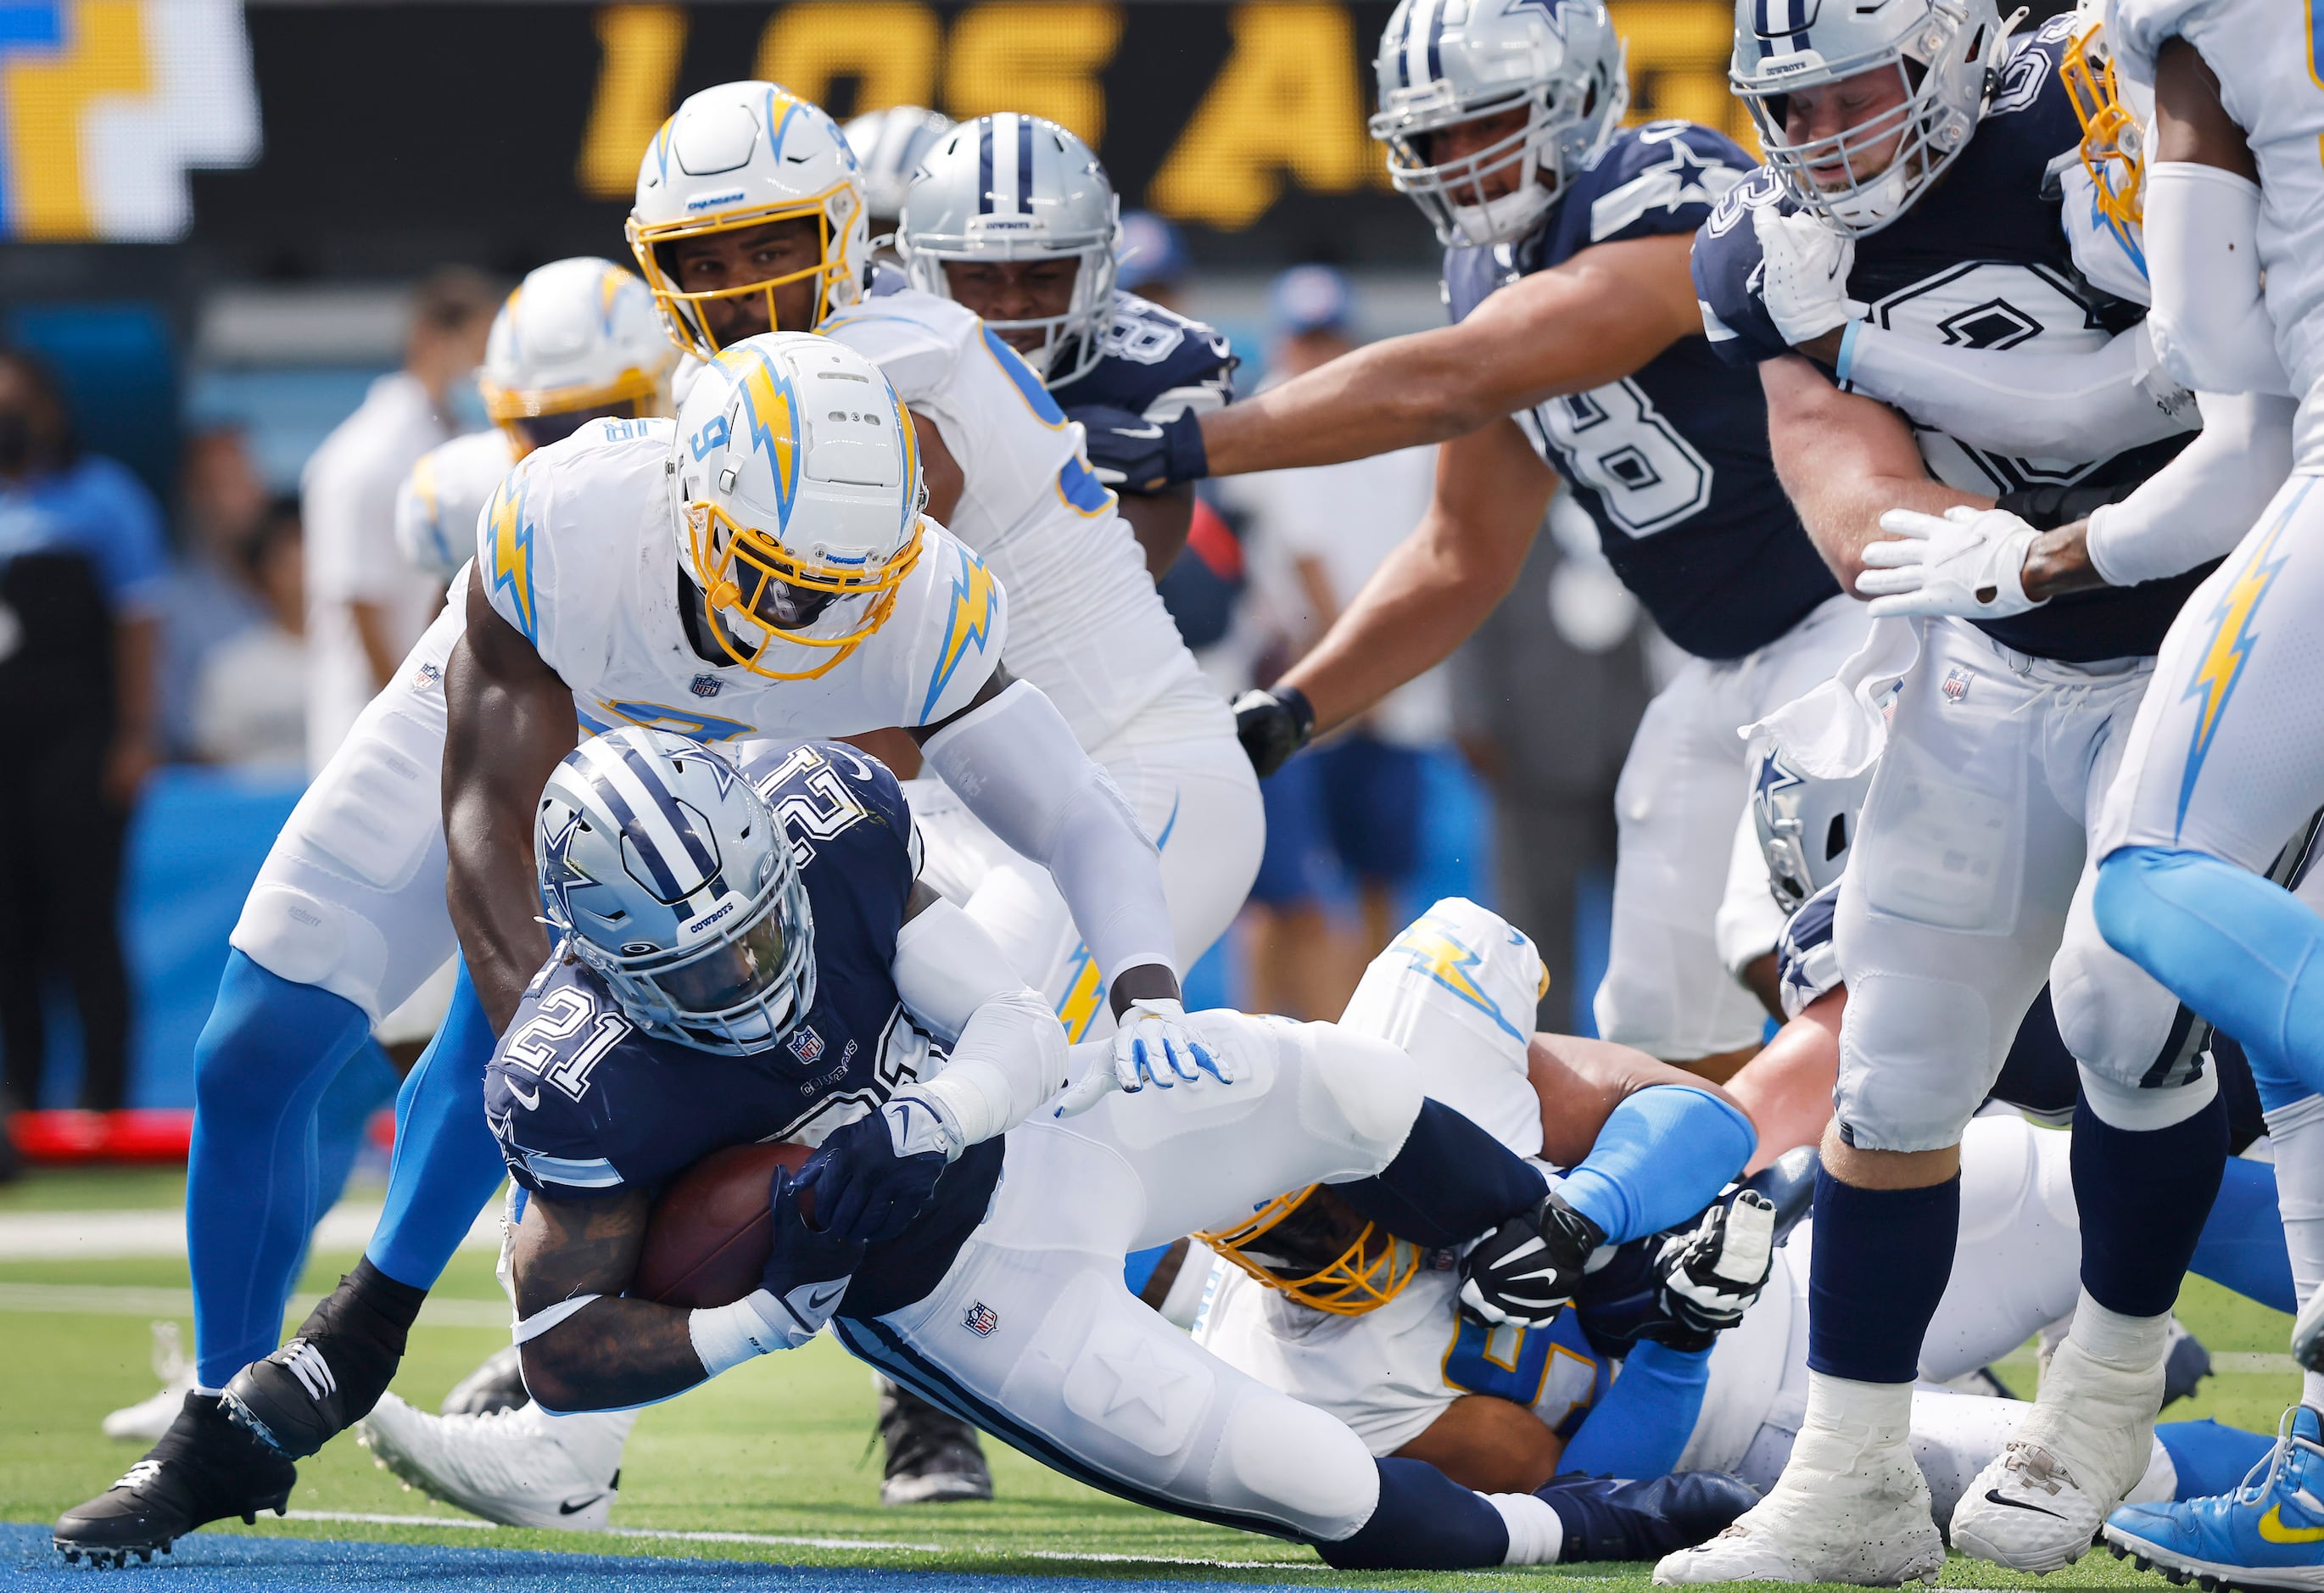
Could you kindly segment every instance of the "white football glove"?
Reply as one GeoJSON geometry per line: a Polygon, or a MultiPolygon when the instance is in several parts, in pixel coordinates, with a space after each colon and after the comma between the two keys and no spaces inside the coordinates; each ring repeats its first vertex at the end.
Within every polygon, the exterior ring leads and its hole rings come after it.
{"type": "Polygon", "coordinates": [[[1951,615],[1978,619],[2005,618],[2042,605],[2023,590],[2023,568],[2031,543],[2040,534],[2019,517],[2006,511],[1956,506],[1941,516],[1896,509],[1882,514],[1879,526],[1895,539],[1871,541],[1861,553],[1867,569],[1857,580],[1858,594],[1873,599],[1868,609],[1872,617],[1951,615]]]}
{"type": "Polygon", "coordinates": [[[1853,263],[1853,240],[1805,212],[1782,216],[1773,206],[1753,210],[1754,226],[1762,251],[1761,298],[1769,316],[1787,343],[1796,347],[1861,317],[1868,308],[1845,291],[1853,263]]]}
{"type": "Polygon", "coordinates": [[[1230,1051],[1211,1046],[1187,1029],[1183,1005],[1176,999],[1139,999],[1124,1012],[1106,1060],[1090,1067],[1060,1096],[1055,1115],[1067,1118],[1087,1110],[1110,1092],[1136,1093],[1151,1084],[1165,1089],[1198,1082],[1205,1073],[1223,1086],[1236,1082],[1240,1072],[1230,1051]]]}

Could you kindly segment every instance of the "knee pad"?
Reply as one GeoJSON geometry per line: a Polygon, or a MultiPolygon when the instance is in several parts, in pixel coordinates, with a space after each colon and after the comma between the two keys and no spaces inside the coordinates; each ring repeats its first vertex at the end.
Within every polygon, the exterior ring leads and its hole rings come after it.
{"type": "Polygon", "coordinates": [[[1298,1040],[1305,1054],[1298,1071],[1297,1106],[1302,1123],[1316,1133],[1346,1137],[1384,1166],[1404,1143],[1425,1100],[1420,1073],[1412,1058],[1392,1045],[1329,1024],[1301,1025],[1298,1040]]]}
{"type": "Polygon", "coordinates": [[[2218,1091],[2216,1071],[2207,1069],[2190,1082],[2166,1088],[2142,1088],[2082,1064],[2080,1071],[2082,1094],[2091,1111],[2109,1127],[2127,1131],[2150,1132],[2172,1127],[2190,1119],[2209,1106],[2218,1091]]]}
{"type": "Polygon", "coordinates": [[[1955,1143],[1982,1101],[1999,1066],[1989,1011],[1978,993],[1959,982],[1872,972],[1852,981],[1843,1026],[1834,1111],[1849,1143],[1860,1148],[1906,1151],[1939,1148],[1955,1143]]]}
{"type": "Polygon", "coordinates": [[[2198,1064],[2200,1048],[2189,1043],[2195,1026],[2174,995],[2101,939],[2091,915],[2077,909],[2050,970],[2052,999],[2061,1037],[2080,1064],[2085,1078],[2096,1072],[2135,1088],[2162,1067],[2164,1075],[2190,1073],[2198,1064]]]}
{"type": "Polygon", "coordinates": [[[253,890],[230,936],[230,944],[263,969],[290,983],[318,988],[355,1004],[374,1025],[381,1018],[381,989],[390,960],[385,936],[365,916],[346,904],[332,902],[290,885],[262,882],[253,890]]]}
{"type": "Polygon", "coordinates": [[[1354,1534],[1371,1515],[1379,1498],[1379,1469],[1360,1439],[1343,1423],[1321,1410],[1269,1391],[1240,1401],[1225,1420],[1210,1479],[1213,1500],[1220,1506],[1282,1519],[1315,1541],[1334,1542],[1354,1534]]]}

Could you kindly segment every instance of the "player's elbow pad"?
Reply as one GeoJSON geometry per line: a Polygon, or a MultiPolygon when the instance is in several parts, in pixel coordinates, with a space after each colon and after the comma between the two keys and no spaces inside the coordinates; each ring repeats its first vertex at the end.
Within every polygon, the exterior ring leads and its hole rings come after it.
{"type": "Polygon", "coordinates": [[[2295,401],[2277,394],[2199,394],[2205,424],[2200,435],[2122,502],[2102,506],[2090,514],[2086,545],[2093,568],[2112,585],[2126,586],[2171,576],[2231,551],[2255,521],[2292,467],[2295,401]]]}
{"type": "Polygon", "coordinates": [[[1017,681],[993,699],[949,723],[923,745],[928,762],[982,821],[1010,847],[1049,870],[1102,978],[1110,982],[1123,968],[1154,962],[1174,967],[1173,939],[1156,848],[1111,777],[1089,758],[1052,702],[1029,682],[1017,681]]]}
{"type": "Polygon", "coordinates": [[[2276,352],[2273,325],[2265,309],[2255,237],[2261,192],[2255,184],[2236,174],[2196,162],[2154,162],[2147,168],[2144,235],[2153,300],[2148,319],[2157,354],[2174,380],[2202,393],[2285,392],[2290,386],[2276,352]]]}
{"type": "Polygon", "coordinates": [[[974,1144],[1001,1134],[1020,1123],[1065,1086],[1068,1054],[1065,1029],[1038,993],[1021,986],[982,1003],[970,1018],[940,1071],[920,1086],[951,1111],[967,1143],[974,1144]]]}

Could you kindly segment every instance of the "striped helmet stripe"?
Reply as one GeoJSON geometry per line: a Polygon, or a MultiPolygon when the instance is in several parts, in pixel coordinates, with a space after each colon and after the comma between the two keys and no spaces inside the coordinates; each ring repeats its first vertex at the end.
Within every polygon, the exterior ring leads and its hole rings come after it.
{"type": "Polygon", "coordinates": [[[986,120],[980,126],[978,214],[991,214],[993,209],[994,155],[994,127],[991,120],[986,120]]]}
{"type": "Polygon", "coordinates": [[[1017,115],[1015,118],[1018,133],[1018,161],[1016,208],[1019,214],[1031,214],[1030,199],[1033,192],[1033,179],[1034,126],[1030,116],[1017,115]]]}
{"type": "Polygon", "coordinates": [[[1434,41],[1443,0],[1416,0],[1415,12],[1408,23],[1403,42],[1404,53],[1403,73],[1408,87],[1435,81],[1437,52],[1434,41]]]}
{"type": "Polygon", "coordinates": [[[585,744],[582,752],[595,787],[653,878],[658,898],[673,905],[700,889],[699,881],[716,872],[716,863],[643,758],[629,747],[616,750],[601,739],[585,744]],[[678,870],[690,864],[691,880],[680,879],[678,870]]]}

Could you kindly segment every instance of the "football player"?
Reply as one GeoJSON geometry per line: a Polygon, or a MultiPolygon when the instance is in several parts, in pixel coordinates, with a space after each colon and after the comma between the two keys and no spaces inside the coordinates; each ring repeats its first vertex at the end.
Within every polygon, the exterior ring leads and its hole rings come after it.
{"type": "Polygon", "coordinates": [[[2180,446],[2190,406],[2139,376],[2138,306],[2077,287],[2051,164],[2080,142],[2071,97],[2058,69],[2073,19],[2014,40],[1991,5],[1917,3],[1877,16],[1749,4],[1738,2],[1733,79],[1758,122],[1770,164],[1723,200],[1698,236],[1693,268],[1713,345],[1765,381],[1774,456],[1811,535],[1853,588],[1874,596],[1875,636],[1840,677],[1762,724],[1808,774],[1851,775],[1880,757],[1839,903],[1835,944],[1848,987],[1834,1123],[1823,1140],[1806,1422],[1780,1483],[1730,1533],[1656,1568],[1659,1580],[1797,1579],[1887,1582],[1934,1574],[1944,1552],[1908,1448],[1912,1377],[1960,1221],[1959,1141],[2048,973],[2061,1033],[2080,1065],[2073,1167],[2084,1224],[2083,1293],[2034,1410],[1954,1515],[1954,1545],[2022,1570],[2052,1570],[2074,1559],[2144,1469],[2168,1353],[2171,1305],[2218,1189],[2226,1154],[2226,1107],[2176,1000],[2101,942],[2090,920],[2087,841],[2165,628],[2201,572],[2116,591],[2066,566],[2013,565],[1987,511],[2061,487],[2121,496],[2180,446]],[[2076,427],[2056,427],[2060,406],[1993,392],[1978,410],[1951,401],[1952,379],[1906,382],[1934,393],[1916,429],[1883,404],[1842,391],[1797,348],[1851,372],[1862,320],[1883,329],[1874,344],[2009,343],[1981,361],[2063,359],[2113,371],[2076,427]],[[1891,719],[1872,703],[1901,679],[1891,719]]]}
{"type": "Polygon", "coordinates": [[[949,117],[920,106],[897,105],[853,117],[843,127],[844,135],[858,161],[869,222],[880,232],[869,241],[882,259],[892,258],[892,233],[902,209],[907,190],[927,152],[955,125],[949,117]]]}

